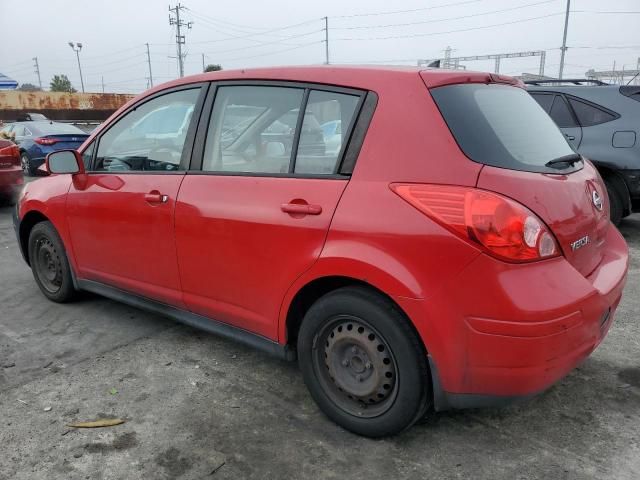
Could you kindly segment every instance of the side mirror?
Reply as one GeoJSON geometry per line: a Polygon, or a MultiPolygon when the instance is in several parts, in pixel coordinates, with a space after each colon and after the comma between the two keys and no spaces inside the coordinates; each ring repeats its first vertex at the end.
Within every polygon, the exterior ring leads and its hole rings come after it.
{"type": "Polygon", "coordinates": [[[79,153],[74,150],[61,150],[59,151],[53,152],[47,155],[45,163],[47,171],[52,174],[80,174],[85,173],[84,163],[79,153]]]}

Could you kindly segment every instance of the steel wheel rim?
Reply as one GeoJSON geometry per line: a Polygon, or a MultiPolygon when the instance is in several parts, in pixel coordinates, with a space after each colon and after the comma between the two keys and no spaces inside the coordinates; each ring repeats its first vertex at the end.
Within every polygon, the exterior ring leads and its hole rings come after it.
{"type": "Polygon", "coordinates": [[[60,289],[62,285],[62,262],[56,249],[51,240],[45,237],[39,237],[36,242],[34,260],[36,272],[42,286],[49,292],[53,294],[57,293],[60,289]]]}
{"type": "Polygon", "coordinates": [[[373,418],[386,413],[393,405],[397,396],[399,384],[397,365],[393,353],[385,339],[364,319],[348,315],[342,315],[331,318],[314,338],[313,367],[326,395],[340,410],[359,418],[373,418]]]}

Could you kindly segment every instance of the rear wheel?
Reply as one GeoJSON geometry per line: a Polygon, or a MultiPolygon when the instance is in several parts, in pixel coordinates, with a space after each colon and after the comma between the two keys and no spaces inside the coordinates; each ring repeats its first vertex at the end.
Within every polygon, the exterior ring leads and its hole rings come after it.
{"type": "Polygon", "coordinates": [[[31,164],[30,158],[26,152],[22,152],[20,157],[21,161],[21,165],[23,172],[25,176],[34,176],[34,170],[31,164]]]}
{"type": "Polygon", "coordinates": [[[623,212],[624,208],[623,199],[615,185],[609,180],[605,180],[610,206],[610,218],[612,223],[617,226],[621,221],[623,217],[623,212]]]}
{"type": "Polygon", "coordinates": [[[46,221],[35,225],[30,232],[28,246],[29,258],[33,274],[37,284],[44,295],[51,300],[60,303],[66,302],[72,299],[76,293],[73,283],[71,271],[63,244],[54,226],[50,222],[46,221]]]}
{"type": "Polygon", "coordinates": [[[424,415],[430,398],[430,386],[426,356],[419,339],[404,316],[392,302],[373,291],[360,287],[346,287],[327,294],[316,302],[305,315],[298,337],[298,357],[305,382],[312,396],[323,412],[335,422],[352,432],[371,437],[378,437],[396,434],[408,428],[424,415]]]}

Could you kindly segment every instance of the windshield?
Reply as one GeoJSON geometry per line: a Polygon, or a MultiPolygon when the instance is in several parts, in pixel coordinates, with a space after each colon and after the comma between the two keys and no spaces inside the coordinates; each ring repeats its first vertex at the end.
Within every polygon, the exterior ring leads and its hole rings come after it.
{"type": "MultiPolygon", "coordinates": [[[[464,84],[434,88],[431,93],[452,133],[463,152],[471,159],[480,163],[507,169],[551,173],[558,173],[558,169],[546,166],[547,162],[574,153],[564,136],[549,116],[525,90],[515,87],[502,85],[464,84]]],[[[576,162],[571,170],[581,169],[582,162],[576,162]]]]}

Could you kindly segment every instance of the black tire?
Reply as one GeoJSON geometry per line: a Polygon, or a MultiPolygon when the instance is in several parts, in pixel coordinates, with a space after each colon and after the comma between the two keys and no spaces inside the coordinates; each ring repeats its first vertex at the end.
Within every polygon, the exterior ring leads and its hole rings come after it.
{"type": "Polygon", "coordinates": [[[624,207],[622,198],[620,194],[613,183],[609,180],[605,180],[610,206],[610,219],[613,224],[617,226],[619,225],[623,217],[624,207]]]}
{"type": "Polygon", "coordinates": [[[431,400],[431,386],[426,354],[419,338],[401,311],[388,299],[374,291],[363,287],[345,287],[329,293],[315,302],[305,315],[298,336],[298,357],[304,380],[312,396],[322,411],[337,424],[352,432],[369,437],[380,437],[397,434],[409,428],[424,415],[431,400]]]}
{"type": "Polygon", "coordinates": [[[62,303],[72,300],[76,293],[73,283],[71,271],[66,253],[62,242],[54,226],[48,220],[36,224],[32,229],[29,236],[28,251],[30,263],[35,280],[43,294],[49,299],[55,302],[62,303]]]}
{"type": "Polygon", "coordinates": [[[21,161],[21,165],[23,172],[25,176],[34,176],[35,174],[35,170],[34,170],[29,157],[27,153],[26,152],[22,152],[20,157],[21,161]]]}

